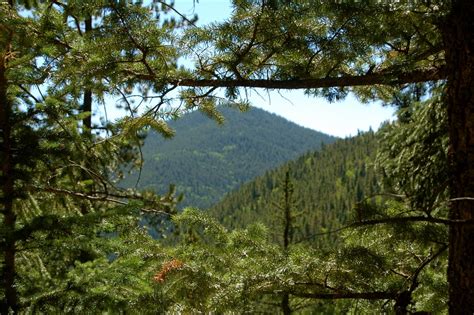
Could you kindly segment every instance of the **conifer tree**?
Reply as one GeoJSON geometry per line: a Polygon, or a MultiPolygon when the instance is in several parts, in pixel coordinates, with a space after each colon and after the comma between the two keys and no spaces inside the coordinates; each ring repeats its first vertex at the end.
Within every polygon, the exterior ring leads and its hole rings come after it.
{"type": "MultiPolygon", "coordinates": [[[[134,76],[135,71],[159,69],[163,78],[177,70],[175,63],[178,54],[170,45],[173,30],[183,24],[167,17],[159,24],[151,12],[162,16],[173,7],[162,1],[163,9],[150,10],[137,3],[90,1],[83,3],[54,1],[48,2],[10,1],[0,3],[0,118],[1,180],[0,279],[0,313],[41,310],[47,312],[65,311],[78,312],[88,306],[100,309],[116,309],[131,297],[109,290],[116,282],[137,292],[136,300],[149,293],[149,285],[118,275],[147,270],[145,261],[137,258],[138,251],[127,245],[143,237],[138,226],[140,215],[145,212],[157,215],[170,215],[176,201],[172,193],[162,196],[119,189],[114,183],[121,175],[123,165],[136,160],[138,137],[142,129],[152,127],[166,136],[172,135],[161,117],[160,108],[168,101],[164,99],[138,118],[130,100],[136,88],[141,91],[143,100],[147,100],[147,91],[163,92],[166,88],[156,81],[153,87],[134,76]],[[114,124],[109,121],[96,122],[92,118],[95,108],[111,96],[120,98],[132,117],[114,124]],[[103,274],[103,281],[95,280],[97,270],[109,270],[115,277],[103,274]]],[[[142,255],[147,244],[142,240],[142,255]]]]}
{"type": "Polygon", "coordinates": [[[389,101],[397,91],[415,83],[422,83],[426,87],[438,83],[444,86],[443,101],[447,111],[450,152],[448,165],[449,209],[448,217],[441,219],[450,227],[448,276],[450,297],[450,312],[458,314],[465,312],[474,312],[473,287],[470,283],[474,275],[474,261],[466,254],[473,252],[473,243],[469,241],[473,232],[472,215],[472,199],[474,195],[474,153],[473,149],[474,130],[470,121],[474,121],[473,76],[473,24],[474,4],[467,0],[382,3],[342,3],[328,2],[315,4],[309,0],[290,4],[283,1],[236,1],[234,13],[231,19],[223,23],[194,31],[188,38],[196,42],[192,50],[198,54],[197,74],[201,77],[180,80],[180,86],[201,87],[210,87],[200,95],[211,96],[217,87],[226,88],[228,97],[239,97],[239,87],[275,89],[305,89],[307,93],[324,96],[331,100],[341,99],[351,90],[362,99],[378,99],[389,101]],[[211,45],[215,50],[205,49],[211,45]]]}

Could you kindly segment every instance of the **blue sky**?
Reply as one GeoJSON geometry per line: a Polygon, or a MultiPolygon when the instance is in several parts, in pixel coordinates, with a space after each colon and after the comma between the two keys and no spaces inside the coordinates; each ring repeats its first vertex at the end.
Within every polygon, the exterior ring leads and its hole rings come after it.
{"type": "MultiPolygon", "coordinates": [[[[377,103],[361,104],[352,96],[347,97],[344,101],[329,103],[325,99],[305,96],[302,91],[284,91],[267,93],[264,89],[251,93],[250,101],[253,105],[279,115],[302,126],[341,137],[356,135],[358,131],[365,131],[371,128],[375,130],[386,120],[393,118],[394,108],[384,107],[377,103]]],[[[221,21],[230,16],[231,12],[230,0],[200,0],[196,2],[192,0],[176,0],[175,8],[182,13],[190,15],[196,13],[199,19],[197,25],[202,25],[217,21],[221,21]]]]}

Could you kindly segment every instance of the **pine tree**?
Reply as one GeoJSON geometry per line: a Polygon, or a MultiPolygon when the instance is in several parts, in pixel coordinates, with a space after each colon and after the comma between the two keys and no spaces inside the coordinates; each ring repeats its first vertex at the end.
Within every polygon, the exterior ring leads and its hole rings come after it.
{"type": "Polygon", "coordinates": [[[226,89],[228,97],[239,97],[239,87],[275,89],[304,89],[310,94],[324,96],[331,100],[341,99],[351,90],[362,99],[377,99],[389,101],[398,90],[412,84],[421,83],[426,87],[444,85],[443,100],[449,123],[449,175],[450,211],[445,223],[450,227],[448,280],[450,285],[450,313],[474,312],[473,287],[469,282],[474,276],[474,263],[467,253],[473,252],[473,243],[469,241],[473,229],[472,220],[472,199],[474,195],[474,153],[473,149],[474,130],[469,122],[474,120],[472,56],[474,42],[472,38],[474,4],[467,0],[454,0],[417,3],[320,3],[316,6],[311,0],[288,4],[282,1],[236,1],[233,17],[224,23],[197,30],[188,38],[195,40],[196,47],[213,45],[214,52],[202,55],[197,66],[199,77],[179,81],[181,86],[200,87],[209,87],[207,91],[200,94],[211,97],[214,90],[219,87],[226,89]]]}
{"type": "MultiPolygon", "coordinates": [[[[95,305],[99,309],[121,309],[131,297],[110,289],[118,284],[135,292],[134,298],[138,300],[150,292],[151,285],[127,276],[120,276],[145,270],[151,277],[150,264],[141,257],[133,242],[141,240],[141,254],[153,255],[157,245],[146,246],[146,239],[138,225],[141,213],[169,216],[176,201],[171,192],[163,196],[122,190],[115,186],[116,179],[121,176],[122,165],[136,160],[140,133],[144,128],[154,128],[166,136],[171,134],[158,110],[165,100],[144,115],[136,118],[129,99],[136,88],[142,91],[144,100],[151,87],[132,74],[136,71],[159,68],[163,77],[176,70],[175,63],[178,53],[167,44],[172,40],[171,32],[181,24],[171,19],[158,23],[150,10],[137,4],[91,1],[81,4],[74,2],[11,2],[0,3],[0,95],[1,201],[0,258],[1,266],[0,313],[41,310],[46,312],[69,311],[76,312],[95,305]],[[92,120],[94,107],[103,102],[107,96],[120,96],[133,117],[115,124],[105,121],[100,124],[92,120]],[[109,270],[110,274],[102,273],[102,280],[96,279],[98,270],[109,270]]],[[[157,81],[151,89],[160,93],[165,88],[157,81]]],[[[153,11],[161,15],[172,7],[163,2],[164,11],[153,11]]]]}

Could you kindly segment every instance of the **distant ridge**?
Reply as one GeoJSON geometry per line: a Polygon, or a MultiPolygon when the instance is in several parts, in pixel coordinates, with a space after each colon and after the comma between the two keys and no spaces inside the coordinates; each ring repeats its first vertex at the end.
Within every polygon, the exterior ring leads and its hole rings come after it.
{"type": "MultiPolygon", "coordinates": [[[[311,150],[318,150],[322,143],[332,143],[338,138],[299,126],[283,118],[252,106],[246,113],[233,108],[223,107],[218,109],[225,118],[224,124],[219,125],[200,112],[192,112],[175,121],[170,121],[170,125],[177,133],[172,139],[166,139],[153,132],[148,135],[142,150],[145,161],[139,187],[152,189],[158,192],[165,192],[171,184],[176,184],[177,192],[184,193],[185,198],[181,206],[209,207],[218,201],[227,193],[268,170],[311,150]]],[[[136,179],[136,174],[127,178],[122,184],[127,187],[134,186],[136,179]]]]}

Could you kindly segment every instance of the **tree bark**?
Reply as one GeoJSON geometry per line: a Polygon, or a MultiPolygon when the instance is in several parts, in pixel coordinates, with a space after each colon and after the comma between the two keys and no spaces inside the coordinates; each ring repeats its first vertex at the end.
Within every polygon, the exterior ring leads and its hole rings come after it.
{"type": "MultiPolygon", "coordinates": [[[[84,92],[83,99],[82,113],[83,112],[88,112],[91,114],[83,119],[83,123],[84,133],[86,134],[90,133],[92,126],[92,92],[90,88],[86,88],[84,92]]],[[[90,33],[92,30],[92,17],[89,16],[85,21],[85,34],[90,33]]]]}
{"type": "MultiPolygon", "coordinates": [[[[470,0],[453,0],[451,11],[443,26],[443,35],[446,53],[447,73],[447,82],[446,101],[448,114],[450,147],[449,153],[450,165],[450,190],[451,198],[456,198],[450,205],[450,220],[474,220],[474,201],[462,198],[474,197],[474,38],[472,32],[474,28],[474,3],[470,0]]],[[[474,314],[474,224],[452,224],[449,230],[449,255],[448,272],[449,294],[449,314],[474,314]]]]}
{"type": "MultiPolygon", "coordinates": [[[[220,80],[216,79],[205,80],[193,79],[184,79],[172,83],[178,86],[201,87],[244,87],[274,89],[311,89],[335,87],[367,86],[374,85],[393,85],[443,80],[446,76],[444,67],[439,69],[415,70],[404,73],[396,72],[391,73],[387,72],[362,75],[335,77],[330,77],[314,79],[275,80],[267,79],[224,79],[220,80]]],[[[153,75],[130,73],[141,79],[153,81],[155,79],[153,75]]]]}
{"type": "Polygon", "coordinates": [[[290,296],[288,292],[285,292],[282,297],[281,306],[282,311],[284,315],[291,315],[292,311],[290,305],[290,296]]]}
{"type": "Polygon", "coordinates": [[[9,310],[18,311],[18,300],[16,288],[14,284],[15,278],[15,261],[16,247],[14,235],[16,220],[16,216],[13,209],[14,193],[14,166],[12,128],[11,123],[12,105],[8,98],[7,93],[8,82],[6,75],[6,69],[7,57],[11,50],[6,46],[7,50],[0,52],[0,127],[1,137],[0,141],[1,155],[1,173],[0,177],[1,189],[0,201],[2,206],[1,213],[3,216],[2,228],[4,232],[3,240],[0,240],[2,244],[3,260],[3,265],[1,269],[1,283],[5,294],[3,298],[0,302],[0,314],[8,314],[9,310]]]}
{"type": "Polygon", "coordinates": [[[284,224],[283,243],[283,247],[286,255],[288,253],[288,249],[291,241],[293,237],[292,229],[293,223],[292,225],[291,202],[291,197],[292,191],[289,171],[287,171],[285,175],[284,190],[284,203],[283,207],[284,213],[284,224]]]}

